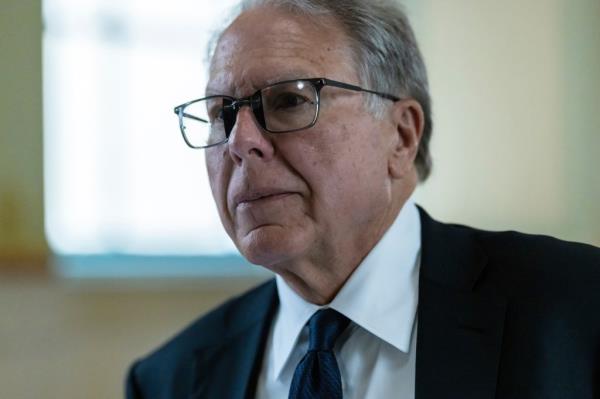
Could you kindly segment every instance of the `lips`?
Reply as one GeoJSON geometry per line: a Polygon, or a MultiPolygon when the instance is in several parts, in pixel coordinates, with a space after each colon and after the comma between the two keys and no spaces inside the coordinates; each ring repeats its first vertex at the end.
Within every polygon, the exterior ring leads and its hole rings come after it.
{"type": "Polygon", "coordinates": [[[285,190],[275,189],[271,189],[267,190],[260,190],[256,191],[239,193],[233,196],[233,203],[235,208],[242,205],[249,205],[253,203],[257,203],[263,200],[266,200],[282,198],[288,195],[294,194],[294,192],[289,191],[285,190]]]}

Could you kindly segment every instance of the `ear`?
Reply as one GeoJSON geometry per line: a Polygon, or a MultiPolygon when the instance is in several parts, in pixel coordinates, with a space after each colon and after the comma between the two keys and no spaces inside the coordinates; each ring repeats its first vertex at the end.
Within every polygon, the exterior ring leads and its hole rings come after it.
{"type": "Polygon", "coordinates": [[[420,104],[414,99],[399,100],[393,105],[392,116],[394,125],[396,129],[388,162],[389,175],[393,178],[400,179],[414,171],[414,163],[424,128],[425,119],[423,110],[420,104]]]}

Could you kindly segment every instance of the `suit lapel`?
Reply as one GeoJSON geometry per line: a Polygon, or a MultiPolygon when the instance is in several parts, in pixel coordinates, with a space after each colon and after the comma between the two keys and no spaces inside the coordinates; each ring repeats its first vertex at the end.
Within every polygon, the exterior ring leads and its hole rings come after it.
{"type": "Polygon", "coordinates": [[[190,399],[209,398],[223,398],[240,399],[253,398],[256,387],[256,383],[261,369],[263,353],[272,319],[278,304],[274,280],[261,296],[251,304],[245,304],[244,309],[237,309],[226,323],[236,330],[232,335],[228,326],[223,326],[223,339],[218,345],[201,348],[195,352],[196,360],[195,366],[196,384],[190,399]]]}
{"type": "Polygon", "coordinates": [[[504,298],[478,292],[476,288],[487,261],[485,254],[468,229],[444,225],[433,221],[421,208],[422,246],[419,296],[416,376],[416,399],[451,397],[486,399],[495,397],[497,376],[500,357],[506,302],[504,298]]]}

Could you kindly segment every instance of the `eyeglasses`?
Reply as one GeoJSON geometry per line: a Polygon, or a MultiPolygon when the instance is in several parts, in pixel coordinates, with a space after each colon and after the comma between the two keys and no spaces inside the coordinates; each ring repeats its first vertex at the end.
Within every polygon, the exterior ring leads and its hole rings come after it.
{"type": "Polygon", "coordinates": [[[183,137],[188,146],[195,149],[207,148],[222,144],[227,141],[236,122],[237,114],[242,106],[249,106],[256,121],[264,131],[275,134],[293,132],[309,128],[315,125],[318,118],[320,106],[320,93],[323,87],[331,86],[354,91],[370,93],[395,102],[401,99],[395,96],[366,89],[353,85],[324,78],[287,80],[273,84],[259,90],[247,97],[238,99],[230,96],[214,95],[188,102],[174,108],[174,112],[178,115],[180,128],[183,137]]]}

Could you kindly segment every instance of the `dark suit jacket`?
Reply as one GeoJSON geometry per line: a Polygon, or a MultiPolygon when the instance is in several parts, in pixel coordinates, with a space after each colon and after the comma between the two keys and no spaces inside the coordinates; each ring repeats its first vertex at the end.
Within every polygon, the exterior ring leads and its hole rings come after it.
{"type": "MultiPolygon", "coordinates": [[[[419,292],[416,373],[416,399],[453,398],[461,399],[552,398],[600,398],[600,249],[591,246],[561,241],[549,237],[526,235],[514,232],[486,232],[462,226],[438,223],[421,210],[422,250],[419,292]]],[[[252,398],[261,364],[264,345],[278,302],[274,279],[226,303],[198,320],[159,349],[133,365],[127,377],[127,398],[165,399],[170,398],[252,398]]]]}

